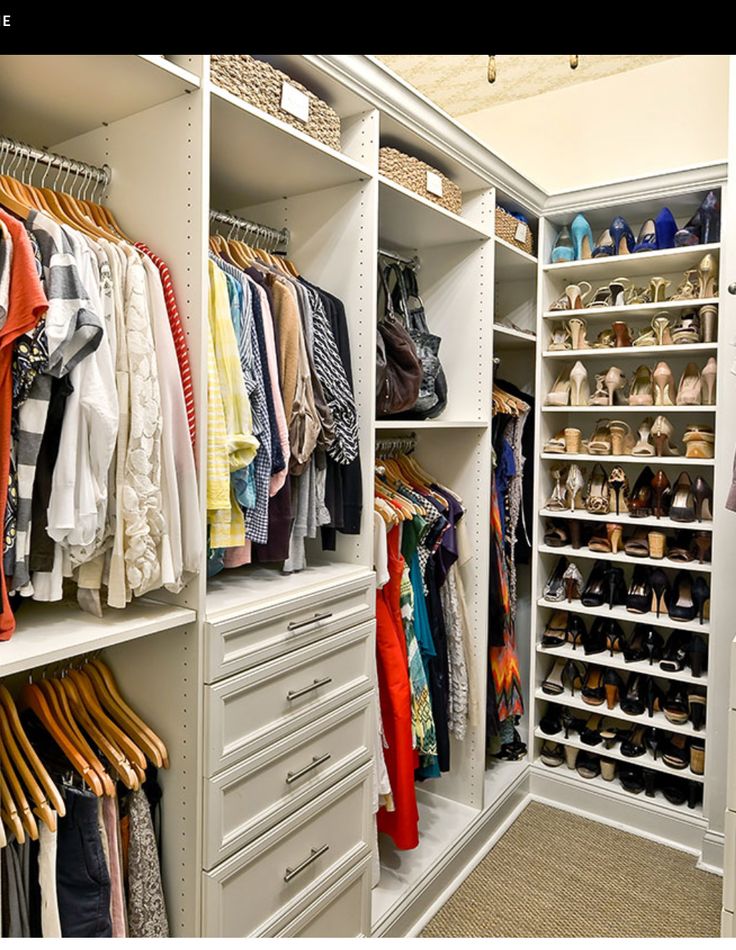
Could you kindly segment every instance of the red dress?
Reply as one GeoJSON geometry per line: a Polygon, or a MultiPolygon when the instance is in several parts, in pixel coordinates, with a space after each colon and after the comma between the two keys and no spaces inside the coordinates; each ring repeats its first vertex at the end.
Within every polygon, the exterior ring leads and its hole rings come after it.
{"type": "Polygon", "coordinates": [[[377,618],[376,647],[380,704],[384,733],[388,748],[383,748],[395,809],[392,813],[380,808],[377,817],[377,830],[390,834],[397,848],[404,850],[415,848],[419,844],[418,827],[418,813],[414,782],[414,771],[419,763],[417,751],[412,748],[411,696],[406,643],[400,609],[400,590],[404,561],[399,552],[399,527],[394,527],[387,535],[389,581],[377,594],[376,612],[377,618]]]}

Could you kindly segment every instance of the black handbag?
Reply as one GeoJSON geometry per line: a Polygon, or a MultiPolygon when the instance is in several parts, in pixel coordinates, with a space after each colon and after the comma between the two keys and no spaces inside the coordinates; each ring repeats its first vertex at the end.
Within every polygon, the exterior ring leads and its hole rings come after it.
{"type": "Polygon", "coordinates": [[[407,330],[393,309],[391,296],[384,271],[379,264],[379,272],[385,295],[385,312],[377,326],[376,357],[376,408],[378,416],[394,415],[411,408],[416,402],[419,394],[422,378],[422,366],[413,341],[407,330]]]}
{"type": "Polygon", "coordinates": [[[391,266],[397,281],[393,291],[393,304],[402,313],[409,335],[413,341],[422,366],[422,380],[417,400],[406,415],[417,419],[437,417],[446,407],[448,392],[447,380],[439,356],[441,338],[429,330],[423,303],[419,294],[415,270],[409,267],[402,268],[395,264],[391,266]]]}

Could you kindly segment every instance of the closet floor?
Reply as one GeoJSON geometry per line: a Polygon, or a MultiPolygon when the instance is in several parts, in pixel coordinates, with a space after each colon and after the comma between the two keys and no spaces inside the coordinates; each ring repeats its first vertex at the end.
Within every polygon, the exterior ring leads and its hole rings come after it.
{"type": "Polygon", "coordinates": [[[696,869],[693,856],[585,818],[533,801],[421,933],[422,937],[718,937],[720,926],[722,877],[696,869]]]}

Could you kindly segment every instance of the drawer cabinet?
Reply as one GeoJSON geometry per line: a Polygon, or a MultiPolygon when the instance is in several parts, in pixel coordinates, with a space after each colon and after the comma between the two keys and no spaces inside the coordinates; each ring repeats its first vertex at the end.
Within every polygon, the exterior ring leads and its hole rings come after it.
{"type": "Polygon", "coordinates": [[[371,572],[364,571],[340,584],[307,591],[297,598],[286,599],[251,611],[241,616],[220,621],[210,619],[205,628],[207,644],[205,682],[212,683],[353,626],[372,619],[375,613],[375,575],[371,572]]]}
{"type": "Polygon", "coordinates": [[[243,937],[269,930],[281,918],[288,920],[307,909],[312,893],[321,893],[329,883],[367,851],[369,838],[371,762],[364,765],[212,871],[204,873],[203,896],[204,900],[203,935],[211,937],[243,937]]]}
{"type": "Polygon", "coordinates": [[[372,693],[368,692],[286,738],[205,782],[204,812],[206,825],[204,862],[208,870],[246,845],[368,760],[371,754],[372,693]]]}
{"type": "Polygon", "coordinates": [[[289,735],[372,688],[371,669],[374,623],[369,622],[334,635],[205,689],[205,776],[209,777],[289,735]]]}

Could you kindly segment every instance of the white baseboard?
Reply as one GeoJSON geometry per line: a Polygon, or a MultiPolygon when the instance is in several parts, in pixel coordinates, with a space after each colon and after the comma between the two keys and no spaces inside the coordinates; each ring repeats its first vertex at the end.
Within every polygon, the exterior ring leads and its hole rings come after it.
{"type": "Polygon", "coordinates": [[[723,876],[724,859],[725,849],[725,835],[720,832],[715,832],[708,830],[703,837],[701,853],[700,857],[697,863],[698,868],[718,875],[723,876]]]}

